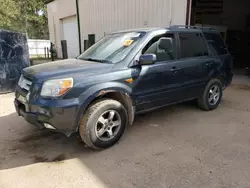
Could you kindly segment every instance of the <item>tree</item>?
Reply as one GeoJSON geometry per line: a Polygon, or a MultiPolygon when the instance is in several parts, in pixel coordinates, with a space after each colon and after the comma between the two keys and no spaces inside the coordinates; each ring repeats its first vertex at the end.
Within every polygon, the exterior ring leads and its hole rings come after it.
{"type": "Polygon", "coordinates": [[[18,9],[14,0],[0,0],[0,28],[6,29],[17,30],[21,29],[21,25],[18,21],[18,19],[17,19],[20,14],[20,10],[18,9]]]}
{"type": "Polygon", "coordinates": [[[48,31],[47,14],[46,7],[44,1],[45,0],[0,0],[0,28],[12,30],[22,32],[27,32],[29,38],[38,39],[48,39],[48,31]]]}

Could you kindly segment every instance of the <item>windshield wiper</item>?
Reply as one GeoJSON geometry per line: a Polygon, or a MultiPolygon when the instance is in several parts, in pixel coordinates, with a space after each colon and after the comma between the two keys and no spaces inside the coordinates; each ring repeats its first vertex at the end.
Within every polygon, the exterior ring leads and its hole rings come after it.
{"type": "Polygon", "coordinates": [[[105,60],[90,58],[83,58],[82,60],[92,61],[95,62],[108,63],[113,63],[113,62],[109,60],[105,60]]]}
{"type": "Polygon", "coordinates": [[[101,63],[106,63],[113,64],[113,62],[109,60],[100,60],[101,63]]]}

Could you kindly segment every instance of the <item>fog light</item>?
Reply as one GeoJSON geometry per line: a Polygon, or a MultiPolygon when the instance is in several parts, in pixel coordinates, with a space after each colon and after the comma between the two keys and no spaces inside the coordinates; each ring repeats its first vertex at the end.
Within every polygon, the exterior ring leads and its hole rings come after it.
{"type": "Polygon", "coordinates": [[[47,123],[44,123],[44,126],[48,129],[55,129],[53,126],[47,123]]]}

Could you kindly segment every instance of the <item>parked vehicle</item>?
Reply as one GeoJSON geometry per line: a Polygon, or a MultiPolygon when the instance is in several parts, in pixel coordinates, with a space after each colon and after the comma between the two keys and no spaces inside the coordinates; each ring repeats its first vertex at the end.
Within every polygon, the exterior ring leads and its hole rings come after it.
{"type": "Polygon", "coordinates": [[[70,59],[38,65],[24,69],[16,90],[15,108],[19,116],[23,116],[25,120],[38,127],[59,131],[69,136],[73,133],[78,131],[83,141],[89,146],[96,149],[102,149],[107,148],[115,144],[123,134],[127,126],[132,124],[136,114],[145,112],[176,103],[196,99],[199,107],[204,110],[212,110],[218,107],[221,100],[224,88],[231,83],[233,75],[231,70],[232,66],[232,58],[219,34],[214,29],[183,26],[174,26],[167,29],[163,28],[138,29],[113,33],[105,37],[75,59],[70,59]]]}

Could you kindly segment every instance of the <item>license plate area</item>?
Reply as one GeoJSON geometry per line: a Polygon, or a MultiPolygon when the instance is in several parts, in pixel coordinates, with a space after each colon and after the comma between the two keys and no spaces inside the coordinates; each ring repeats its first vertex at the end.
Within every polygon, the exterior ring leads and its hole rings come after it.
{"type": "Polygon", "coordinates": [[[17,100],[23,104],[27,103],[26,102],[26,98],[24,96],[20,95],[19,95],[17,99],[17,100]]]}
{"type": "Polygon", "coordinates": [[[19,93],[17,93],[16,98],[17,102],[18,106],[17,104],[19,110],[22,110],[24,112],[29,112],[29,107],[25,96],[24,96],[19,93]]]}

